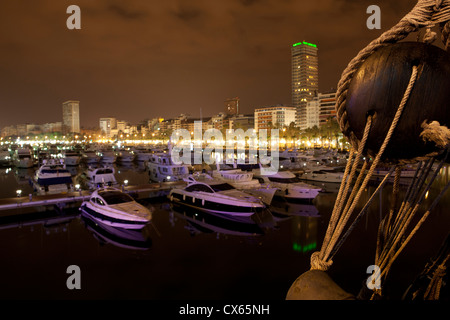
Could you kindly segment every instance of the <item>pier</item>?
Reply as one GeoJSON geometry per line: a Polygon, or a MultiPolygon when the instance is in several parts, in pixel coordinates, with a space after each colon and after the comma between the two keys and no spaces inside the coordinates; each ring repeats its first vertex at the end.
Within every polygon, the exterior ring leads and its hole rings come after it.
{"type": "MultiPolygon", "coordinates": [[[[23,208],[45,206],[54,205],[60,208],[66,204],[70,203],[81,202],[90,198],[91,191],[87,190],[81,190],[77,191],[60,194],[36,195],[30,194],[26,196],[0,199],[0,210],[9,210],[23,208]]],[[[165,182],[140,185],[121,186],[122,191],[137,196],[137,198],[149,198],[160,195],[163,193],[168,191],[172,188],[178,186],[182,186],[186,184],[183,180],[178,182],[165,182]]]]}

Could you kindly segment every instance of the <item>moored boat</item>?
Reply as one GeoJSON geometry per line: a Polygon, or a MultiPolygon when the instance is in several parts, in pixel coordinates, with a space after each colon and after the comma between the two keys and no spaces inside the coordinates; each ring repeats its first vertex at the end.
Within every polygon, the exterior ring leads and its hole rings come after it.
{"type": "Polygon", "coordinates": [[[263,210],[265,206],[261,200],[253,196],[238,190],[229,184],[217,179],[213,179],[211,176],[203,174],[194,178],[192,175],[184,180],[189,184],[183,188],[175,188],[170,191],[169,198],[172,202],[180,204],[191,208],[195,208],[199,210],[222,215],[239,217],[247,217],[263,210]]]}
{"type": "Polygon", "coordinates": [[[115,171],[113,167],[107,166],[97,168],[89,167],[86,171],[81,174],[79,179],[81,183],[85,184],[89,189],[94,189],[104,187],[118,187],[119,185],[115,177],[115,171]]]}
{"type": "Polygon", "coordinates": [[[263,175],[260,169],[254,172],[256,177],[261,180],[263,186],[267,186],[273,188],[277,188],[276,196],[281,197],[288,201],[303,201],[310,202],[315,199],[321,190],[319,187],[302,182],[296,175],[289,171],[278,171],[277,173],[269,175],[263,175]]]}
{"type": "Polygon", "coordinates": [[[32,181],[37,193],[41,195],[44,194],[52,194],[63,193],[68,192],[73,190],[73,183],[70,171],[68,171],[63,163],[59,162],[55,159],[51,159],[49,160],[43,160],[43,164],[36,172],[33,181],[32,181]]]}
{"type": "Polygon", "coordinates": [[[114,227],[117,227],[127,229],[141,229],[151,221],[153,208],[150,209],[138,203],[129,195],[116,188],[107,187],[95,190],[91,195],[89,200],[83,202],[80,208],[81,211],[104,224],[114,227]]]}

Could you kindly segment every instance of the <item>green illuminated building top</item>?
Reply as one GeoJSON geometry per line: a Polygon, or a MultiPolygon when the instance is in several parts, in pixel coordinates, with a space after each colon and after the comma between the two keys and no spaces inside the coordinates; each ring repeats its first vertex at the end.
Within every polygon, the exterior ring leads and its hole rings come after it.
{"type": "Polygon", "coordinates": [[[303,42],[300,42],[293,44],[293,47],[295,47],[299,45],[307,45],[312,47],[317,48],[317,45],[315,44],[309,43],[305,41],[301,41],[303,42]]]}

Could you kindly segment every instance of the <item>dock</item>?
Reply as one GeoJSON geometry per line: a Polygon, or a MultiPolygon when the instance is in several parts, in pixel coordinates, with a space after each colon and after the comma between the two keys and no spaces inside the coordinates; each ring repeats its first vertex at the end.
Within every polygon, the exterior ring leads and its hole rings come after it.
{"type": "MultiPolygon", "coordinates": [[[[54,205],[60,208],[66,204],[80,202],[88,199],[93,191],[85,190],[76,191],[60,194],[37,195],[31,194],[27,196],[0,199],[0,210],[9,210],[23,208],[36,207],[54,205]]],[[[183,180],[176,182],[168,182],[154,183],[142,185],[128,186],[123,185],[120,187],[123,192],[135,195],[139,198],[150,198],[155,194],[167,192],[171,189],[178,186],[182,186],[186,184],[183,180]]]]}

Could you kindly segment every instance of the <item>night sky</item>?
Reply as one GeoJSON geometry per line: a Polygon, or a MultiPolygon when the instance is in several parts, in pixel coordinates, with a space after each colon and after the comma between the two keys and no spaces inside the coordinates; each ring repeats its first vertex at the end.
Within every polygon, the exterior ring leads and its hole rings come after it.
{"type": "Polygon", "coordinates": [[[395,24],[417,3],[413,0],[380,1],[318,0],[311,1],[277,0],[141,0],[116,1],[98,0],[13,0],[0,0],[0,127],[13,124],[54,122],[62,120],[62,103],[67,100],[80,100],[81,127],[98,126],[99,117],[114,117],[136,123],[146,118],[160,117],[169,118],[185,113],[198,118],[201,109],[204,118],[224,110],[224,99],[238,96],[241,100],[241,112],[250,113],[257,107],[291,102],[290,85],[290,52],[292,44],[304,40],[319,45],[319,84],[321,93],[335,88],[343,70],[351,58],[368,43],[395,24]],[[374,4],[381,8],[381,30],[370,30],[366,28],[367,7],[374,4]],[[81,30],[70,30],[66,27],[67,7],[74,4],[81,8],[81,30]]]}

